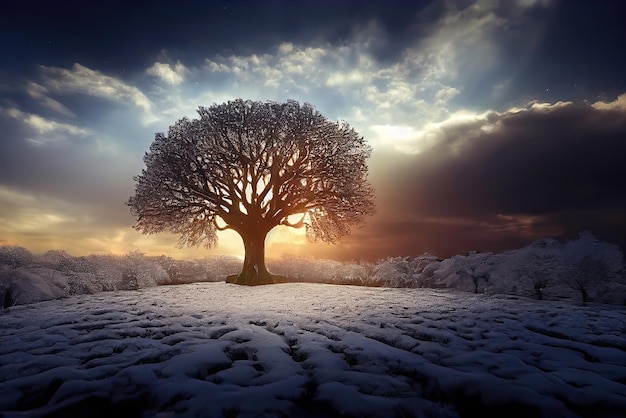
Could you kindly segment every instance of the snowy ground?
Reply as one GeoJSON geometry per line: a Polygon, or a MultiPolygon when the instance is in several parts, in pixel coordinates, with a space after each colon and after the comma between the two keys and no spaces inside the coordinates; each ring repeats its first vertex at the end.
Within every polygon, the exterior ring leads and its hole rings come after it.
{"type": "Polygon", "coordinates": [[[78,296],[12,308],[0,314],[0,410],[3,416],[114,416],[115,412],[131,416],[364,416],[435,417],[474,416],[626,417],[626,309],[614,306],[551,302],[423,289],[390,289],[296,283],[249,288],[215,282],[78,296]]]}

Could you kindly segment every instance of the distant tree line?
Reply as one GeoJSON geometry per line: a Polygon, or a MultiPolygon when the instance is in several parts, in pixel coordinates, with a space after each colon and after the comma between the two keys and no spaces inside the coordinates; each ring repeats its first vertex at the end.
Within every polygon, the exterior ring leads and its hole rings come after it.
{"type": "MultiPolygon", "coordinates": [[[[512,295],[543,300],[568,300],[626,305],[626,274],[623,254],[617,246],[597,241],[590,233],[582,233],[578,239],[564,242],[551,239],[541,239],[526,247],[497,254],[473,252],[444,259],[428,254],[412,257],[390,257],[375,262],[342,262],[334,260],[287,257],[268,261],[268,268],[292,282],[302,282],[400,288],[446,288],[475,293],[512,295]]],[[[231,256],[219,256],[188,260],[178,260],[165,256],[149,256],[137,251],[122,256],[98,255],[75,257],[63,251],[49,251],[42,255],[35,255],[23,247],[3,246],[0,250],[0,305],[4,307],[79,294],[89,294],[104,291],[131,290],[160,285],[170,285],[209,281],[222,281],[229,275],[237,273],[241,267],[241,260],[231,256]]]]}
{"type": "Polygon", "coordinates": [[[224,256],[209,257],[195,260],[178,260],[165,256],[148,256],[138,251],[134,251],[125,255],[105,255],[73,256],[64,251],[53,250],[40,255],[35,255],[27,249],[15,246],[0,246],[0,306],[4,308],[15,305],[81,294],[91,294],[104,291],[133,290],[160,285],[182,284],[195,282],[223,280],[226,275],[237,272],[242,262],[236,257],[224,256]]]}

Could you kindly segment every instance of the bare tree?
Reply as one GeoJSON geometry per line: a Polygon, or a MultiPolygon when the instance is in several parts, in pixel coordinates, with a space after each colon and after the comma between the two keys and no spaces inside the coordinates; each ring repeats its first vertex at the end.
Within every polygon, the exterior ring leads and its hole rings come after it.
{"type": "Polygon", "coordinates": [[[548,285],[552,285],[555,280],[555,277],[560,266],[556,255],[551,253],[530,253],[527,260],[522,263],[514,270],[519,274],[518,281],[523,285],[522,292],[533,295],[539,300],[544,300],[545,295],[544,290],[548,285]],[[532,290],[527,286],[532,285],[532,290]]]}
{"type": "Polygon", "coordinates": [[[593,298],[589,292],[592,287],[596,284],[603,281],[607,281],[609,273],[609,269],[605,262],[601,259],[590,256],[585,256],[572,266],[571,273],[566,279],[565,282],[569,287],[581,293],[582,301],[585,303],[593,301],[593,298]]]}
{"type": "Polygon", "coordinates": [[[137,220],[135,228],[147,234],[169,231],[180,235],[179,246],[204,244],[209,248],[217,243],[217,230],[233,229],[241,236],[246,250],[242,272],[230,281],[250,285],[273,283],[276,279],[267,271],[264,258],[266,234],[276,226],[305,227],[308,239],[332,242],[349,233],[351,226],[362,223],[364,216],[374,213],[373,190],[368,181],[366,159],[371,155],[371,149],[357,132],[345,122],[331,122],[308,104],[301,105],[293,100],[283,103],[236,100],[224,104],[198,108],[199,119],[181,119],[169,127],[167,134],[159,132],[144,158],[146,168],[136,178],[135,195],[127,202],[137,220]]]}

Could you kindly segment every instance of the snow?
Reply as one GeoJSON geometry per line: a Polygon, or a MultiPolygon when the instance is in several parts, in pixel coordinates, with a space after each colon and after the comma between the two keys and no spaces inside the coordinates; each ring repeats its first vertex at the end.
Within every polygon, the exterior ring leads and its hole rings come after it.
{"type": "MultiPolygon", "coordinates": [[[[562,242],[547,238],[541,239],[525,247],[496,254],[472,252],[465,256],[458,255],[443,260],[427,253],[414,257],[395,257],[379,260],[376,264],[365,262],[342,262],[334,260],[285,258],[267,261],[270,271],[296,282],[360,285],[377,287],[446,288],[475,293],[511,295],[544,300],[565,300],[626,305],[626,270],[623,253],[616,245],[598,241],[589,232],[582,232],[578,239],[562,242]]],[[[117,290],[132,290],[160,285],[191,283],[205,281],[223,281],[227,276],[241,272],[242,261],[234,257],[209,257],[199,260],[174,260],[168,257],[148,257],[137,251],[121,256],[101,256],[73,257],[62,251],[50,251],[38,257],[21,247],[0,246],[0,308],[77,295],[117,290]]]]}
{"type": "Polygon", "coordinates": [[[617,417],[626,416],[626,310],[620,306],[525,299],[512,296],[467,293],[444,289],[400,289],[297,283],[245,288],[220,282],[157,287],[74,296],[11,308],[0,314],[0,410],[5,417],[38,416],[107,416],[117,413],[150,417],[195,416],[406,416],[445,417],[470,416],[617,417]]]}
{"type": "Polygon", "coordinates": [[[27,304],[47,300],[60,298],[66,296],[66,290],[69,286],[68,278],[59,272],[55,270],[43,267],[37,267],[32,269],[18,268],[14,274],[14,279],[16,284],[13,290],[15,297],[14,304],[27,304]]]}

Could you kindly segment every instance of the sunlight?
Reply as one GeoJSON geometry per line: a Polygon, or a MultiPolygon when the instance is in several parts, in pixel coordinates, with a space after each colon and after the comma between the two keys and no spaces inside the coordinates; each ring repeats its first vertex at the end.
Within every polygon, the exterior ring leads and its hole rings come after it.
{"type": "MultiPolygon", "coordinates": [[[[266,241],[266,256],[269,258],[279,258],[285,254],[294,255],[300,255],[304,254],[308,243],[306,236],[306,228],[295,228],[284,226],[278,226],[269,232],[266,241]]],[[[302,215],[293,215],[287,218],[289,222],[298,222],[302,215]]]]}
{"type": "Polygon", "coordinates": [[[370,128],[374,135],[369,141],[374,147],[378,146],[391,147],[398,151],[408,154],[418,154],[424,152],[436,142],[437,138],[436,132],[429,128],[433,125],[428,125],[423,129],[418,130],[411,126],[393,125],[372,125],[370,128]]]}
{"type": "MultiPolygon", "coordinates": [[[[237,187],[242,193],[248,203],[252,203],[254,195],[259,196],[267,186],[269,178],[269,174],[265,173],[255,182],[253,181],[252,176],[248,175],[246,183],[241,180],[236,181],[235,183],[237,187]]],[[[273,195],[272,188],[262,200],[261,204],[264,205],[272,199],[273,195]]],[[[244,204],[240,202],[239,209],[242,213],[247,214],[244,204]]]]}
{"type": "Polygon", "coordinates": [[[373,125],[369,128],[377,136],[369,141],[374,144],[380,143],[382,145],[391,145],[395,148],[407,152],[414,152],[417,144],[420,138],[420,133],[410,126],[390,125],[373,125]]]}

